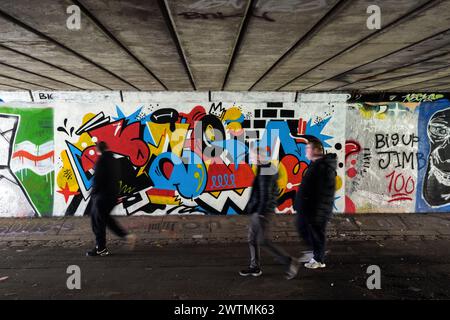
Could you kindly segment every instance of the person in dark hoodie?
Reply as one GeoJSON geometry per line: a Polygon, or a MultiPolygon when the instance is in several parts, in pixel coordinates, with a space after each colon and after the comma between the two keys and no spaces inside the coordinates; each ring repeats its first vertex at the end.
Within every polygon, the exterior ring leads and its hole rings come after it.
{"type": "Polygon", "coordinates": [[[97,152],[100,156],[95,165],[94,171],[93,185],[91,195],[91,199],[87,209],[90,211],[92,229],[95,235],[96,241],[96,248],[87,252],[87,256],[106,256],[110,254],[106,246],[106,226],[119,237],[126,239],[132,247],[136,239],[135,235],[130,234],[119,225],[111,215],[111,212],[117,203],[119,192],[118,182],[116,178],[118,169],[115,164],[114,156],[105,142],[101,141],[96,146],[97,152]]]}
{"type": "Polygon", "coordinates": [[[334,203],[336,179],[336,173],[337,159],[336,154],[324,154],[324,149],[322,143],[316,137],[309,137],[306,149],[306,156],[311,162],[303,177],[296,196],[294,207],[297,212],[297,225],[299,233],[308,247],[312,249],[312,252],[304,252],[304,256],[300,257],[299,262],[306,262],[304,266],[311,269],[325,268],[325,260],[326,226],[332,214],[334,203]]]}
{"type": "Polygon", "coordinates": [[[260,259],[260,246],[262,246],[275,256],[276,260],[285,266],[286,279],[290,280],[296,276],[298,271],[298,264],[297,260],[289,256],[276,246],[272,242],[267,236],[271,217],[275,212],[276,204],[278,193],[278,170],[275,165],[271,163],[265,149],[261,148],[256,150],[250,155],[257,159],[257,172],[253,183],[251,196],[246,209],[247,213],[251,215],[248,238],[250,253],[250,264],[247,269],[240,271],[240,276],[247,276],[251,275],[256,277],[262,275],[260,259]],[[255,151],[259,151],[257,155],[255,151]]]}

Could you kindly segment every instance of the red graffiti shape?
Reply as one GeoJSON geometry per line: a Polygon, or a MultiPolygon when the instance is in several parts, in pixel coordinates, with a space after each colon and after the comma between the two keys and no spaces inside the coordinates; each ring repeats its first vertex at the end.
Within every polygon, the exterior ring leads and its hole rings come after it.
{"type": "Polygon", "coordinates": [[[286,170],[287,178],[288,185],[292,187],[286,191],[297,191],[298,187],[302,180],[303,175],[305,171],[308,167],[308,163],[301,161],[299,162],[298,158],[293,155],[287,155],[282,158],[281,163],[286,170]]]}
{"type": "Polygon", "coordinates": [[[358,142],[351,140],[347,140],[345,146],[345,159],[346,161],[348,157],[353,154],[358,153],[361,151],[361,148],[358,142]]]}
{"type": "Polygon", "coordinates": [[[149,149],[146,143],[140,138],[140,123],[136,122],[128,125],[125,125],[123,120],[119,120],[108,124],[102,127],[93,129],[89,133],[91,137],[96,137],[98,141],[104,141],[112,152],[129,157],[132,164],[139,167],[145,165],[149,157],[149,149]]]}
{"type": "Polygon", "coordinates": [[[236,170],[234,163],[228,166],[225,164],[216,164],[211,164],[208,168],[208,179],[207,184],[205,190],[210,192],[215,191],[225,190],[238,189],[246,188],[252,186],[254,175],[250,165],[244,163],[238,165],[236,170]]]}
{"type": "Polygon", "coordinates": [[[351,199],[347,196],[345,196],[345,212],[348,213],[354,213],[356,212],[356,208],[355,205],[351,199]]]}
{"type": "Polygon", "coordinates": [[[87,172],[91,169],[93,169],[98,159],[98,155],[96,150],[96,146],[90,146],[83,150],[81,157],[81,164],[84,171],[87,172]]]}
{"type": "Polygon", "coordinates": [[[354,178],[357,174],[357,170],[354,168],[352,167],[348,169],[347,172],[347,176],[351,178],[354,178]]]}
{"type": "Polygon", "coordinates": [[[180,117],[182,117],[186,119],[186,123],[187,123],[192,127],[193,127],[195,122],[201,120],[206,114],[206,112],[203,106],[199,105],[197,105],[188,113],[179,113],[180,117]]]}

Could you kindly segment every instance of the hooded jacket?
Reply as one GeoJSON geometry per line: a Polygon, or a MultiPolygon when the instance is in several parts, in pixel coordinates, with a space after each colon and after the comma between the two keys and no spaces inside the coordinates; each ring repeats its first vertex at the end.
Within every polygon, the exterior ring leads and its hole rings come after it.
{"type": "Polygon", "coordinates": [[[336,154],[332,153],[330,154],[326,154],[322,157],[312,162],[306,171],[302,179],[302,181],[297,192],[294,207],[297,213],[305,214],[314,219],[319,220],[328,218],[331,214],[333,210],[336,182],[336,176],[337,158],[336,154]]]}
{"type": "Polygon", "coordinates": [[[106,151],[102,153],[95,165],[94,172],[93,185],[92,194],[106,198],[116,201],[119,194],[118,180],[117,177],[118,172],[118,167],[111,151],[106,151]]]}
{"type": "Polygon", "coordinates": [[[251,195],[248,203],[246,209],[247,214],[252,214],[256,212],[260,215],[264,215],[274,213],[277,204],[278,188],[277,182],[278,178],[278,171],[276,167],[270,164],[266,165],[258,165],[257,170],[256,176],[253,183],[252,188],[251,195]],[[261,170],[266,169],[263,171],[261,170]]]}

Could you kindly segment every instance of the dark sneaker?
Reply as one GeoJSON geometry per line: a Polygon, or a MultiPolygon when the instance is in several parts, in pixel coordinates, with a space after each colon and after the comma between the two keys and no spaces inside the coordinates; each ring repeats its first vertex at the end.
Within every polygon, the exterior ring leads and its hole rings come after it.
{"type": "Polygon", "coordinates": [[[102,249],[104,250],[99,250],[96,248],[94,248],[94,249],[87,252],[86,255],[87,256],[92,256],[90,257],[97,256],[106,256],[110,254],[107,248],[102,249]]]}
{"type": "Polygon", "coordinates": [[[258,277],[262,275],[262,273],[261,269],[256,267],[257,268],[250,268],[243,270],[242,270],[238,273],[242,276],[247,276],[252,275],[250,276],[258,277]]]}

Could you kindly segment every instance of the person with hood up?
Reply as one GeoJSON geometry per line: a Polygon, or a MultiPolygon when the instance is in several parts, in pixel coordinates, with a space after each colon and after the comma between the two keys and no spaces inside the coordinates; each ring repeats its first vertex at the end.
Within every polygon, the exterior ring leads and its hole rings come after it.
{"type": "Polygon", "coordinates": [[[305,262],[304,267],[312,269],[325,268],[325,260],[326,228],[333,211],[335,196],[337,159],[336,154],[332,153],[328,154],[324,154],[324,149],[322,143],[316,138],[312,136],[307,138],[308,142],[306,146],[306,156],[311,162],[303,177],[296,195],[294,207],[297,213],[297,227],[300,235],[311,250],[303,252],[303,256],[299,257],[299,262],[305,262]]]}

